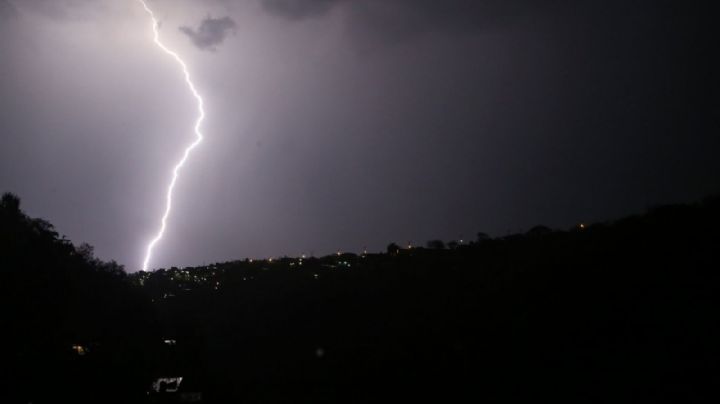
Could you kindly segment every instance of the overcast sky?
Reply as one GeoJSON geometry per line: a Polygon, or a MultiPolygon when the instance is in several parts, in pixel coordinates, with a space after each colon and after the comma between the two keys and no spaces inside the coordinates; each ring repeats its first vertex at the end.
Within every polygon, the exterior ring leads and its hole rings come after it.
{"type": "MultiPolygon", "coordinates": [[[[161,39],[184,57],[207,107],[206,141],[195,150],[181,175],[166,236],[158,245],[151,267],[186,266],[241,258],[384,249],[389,242],[424,244],[428,239],[473,239],[478,230],[499,236],[541,224],[562,228],[581,222],[616,218],[660,203],[693,201],[720,190],[717,13],[699,1],[361,0],[147,0],[161,20],[161,39]]],[[[146,244],[157,230],[171,168],[192,138],[195,106],[176,64],[153,45],[150,20],[135,0],[0,0],[0,190],[18,193],[28,214],[49,220],[74,243],[90,242],[100,258],[117,260],[131,271],[139,269],[146,244]]]]}

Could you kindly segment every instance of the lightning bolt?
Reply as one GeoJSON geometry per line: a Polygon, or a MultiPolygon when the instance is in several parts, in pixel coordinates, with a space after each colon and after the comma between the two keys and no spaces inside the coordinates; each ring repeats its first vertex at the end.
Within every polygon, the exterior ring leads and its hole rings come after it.
{"type": "Polygon", "coordinates": [[[185,164],[192,151],[201,143],[204,137],[201,129],[201,125],[205,117],[204,104],[203,99],[195,88],[186,64],[177,53],[167,48],[159,39],[159,22],[152,11],[144,0],[138,0],[150,17],[154,36],[153,41],[162,51],[175,60],[181,68],[184,75],[185,81],[190,91],[197,102],[198,115],[194,126],[195,140],[185,148],[182,157],[172,170],[172,177],[167,189],[165,210],[161,219],[160,228],[156,235],[147,246],[145,255],[142,266],[143,271],[147,270],[155,245],[162,239],[166,229],[167,223],[172,207],[172,203],[173,191],[178,179],[180,170],[185,164]]]}

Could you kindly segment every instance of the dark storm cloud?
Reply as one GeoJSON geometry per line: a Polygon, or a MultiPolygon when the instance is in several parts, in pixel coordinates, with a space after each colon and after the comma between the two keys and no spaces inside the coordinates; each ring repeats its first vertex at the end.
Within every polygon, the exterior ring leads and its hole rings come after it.
{"type": "Polygon", "coordinates": [[[222,18],[215,18],[209,17],[204,19],[197,30],[190,27],[183,26],[179,28],[181,32],[187,35],[195,46],[202,50],[214,50],[217,45],[221,44],[230,33],[234,31],[237,25],[232,18],[226,16],[222,18]]]}
{"type": "Polygon", "coordinates": [[[342,0],[263,0],[263,8],[272,14],[283,16],[292,19],[299,19],[323,15],[342,0]]]}
{"type": "Polygon", "coordinates": [[[539,9],[563,2],[565,0],[542,0],[538,1],[522,0],[452,0],[445,1],[429,0],[378,0],[360,1],[338,0],[261,0],[265,10],[272,14],[292,19],[297,19],[320,16],[337,6],[346,7],[350,25],[357,25],[360,30],[371,30],[384,34],[403,36],[409,34],[438,30],[463,32],[485,29],[512,17],[531,14],[539,9]]]}
{"type": "Polygon", "coordinates": [[[415,40],[426,35],[440,34],[457,36],[491,33],[509,29],[512,25],[521,25],[528,20],[539,20],[571,3],[569,0],[449,0],[445,1],[431,0],[365,0],[361,1],[347,0],[261,0],[264,10],[273,15],[293,21],[314,18],[325,18],[333,11],[343,19],[344,35],[353,50],[360,54],[365,54],[382,49],[393,49],[397,44],[410,40],[415,40]]]}
{"type": "MultiPolygon", "coordinates": [[[[55,20],[70,21],[80,21],[107,17],[107,12],[119,4],[110,2],[106,0],[14,0],[15,6],[20,9],[20,14],[34,14],[55,20]]],[[[0,2],[5,1],[9,0],[0,0],[0,2]]]]}
{"type": "Polygon", "coordinates": [[[0,0],[0,21],[8,20],[17,17],[17,11],[14,6],[5,0],[0,0]]]}

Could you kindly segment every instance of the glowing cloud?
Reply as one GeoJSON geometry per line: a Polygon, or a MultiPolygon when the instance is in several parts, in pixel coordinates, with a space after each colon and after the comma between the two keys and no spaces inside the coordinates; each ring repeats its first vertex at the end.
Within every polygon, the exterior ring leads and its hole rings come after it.
{"type": "Polygon", "coordinates": [[[177,182],[181,168],[184,166],[192,150],[198,146],[202,141],[204,137],[201,131],[201,125],[205,117],[204,104],[203,99],[197,91],[192,81],[186,64],[177,53],[167,48],[159,39],[159,22],[152,11],[144,0],[138,0],[142,5],[151,18],[154,37],[154,43],[165,53],[174,59],[181,68],[187,85],[190,91],[197,102],[198,116],[194,126],[195,140],[187,146],[180,160],[173,168],[171,180],[167,188],[165,210],[161,219],[160,229],[156,235],[148,244],[142,266],[143,271],[147,270],[155,246],[162,238],[165,232],[168,218],[172,209],[172,203],[173,191],[177,182]]]}

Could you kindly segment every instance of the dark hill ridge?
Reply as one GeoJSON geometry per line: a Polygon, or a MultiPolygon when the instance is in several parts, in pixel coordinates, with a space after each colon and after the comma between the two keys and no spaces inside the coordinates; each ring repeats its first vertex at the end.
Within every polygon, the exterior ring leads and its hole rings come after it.
{"type": "Polygon", "coordinates": [[[91,401],[100,396],[116,397],[119,402],[127,402],[134,398],[143,399],[146,380],[150,377],[149,348],[154,339],[152,305],[132,283],[120,266],[113,262],[105,263],[92,257],[92,248],[86,245],[75,247],[56,232],[51,224],[43,220],[29,218],[20,209],[20,200],[12,194],[5,194],[0,201],[0,318],[2,322],[2,359],[3,375],[0,379],[0,403],[30,402],[91,401]],[[124,387],[118,392],[119,379],[124,387]]]}
{"type": "Polygon", "coordinates": [[[447,243],[453,248],[389,248],[386,254],[349,254],[221,263],[203,267],[164,270],[126,275],[115,266],[97,261],[25,216],[3,199],[1,253],[4,309],[17,318],[41,318],[16,329],[12,336],[26,351],[35,349],[33,366],[23,365],[25,356],[11,356],[13,366],[56,368],[53,392],[38,388],[21,372],[3,393],[19,400],[42,402],[77,396],[120,402],[189,400],[201,391],[203,402],[331,402],[408,401],[431,397],[446,402],[567,400],[580,401],[703,402],[718,372],[718,282],[720,203],[716,197],[697,204],[659,207],[639,216],[562,231],[538,227],[524,234],[463,244],[447,243]],[[184,376],[178,393],[144,395],[156,377],[184,376]],[[43,311],[68,306],[85,314],[66,315],[45,324],[43,311]],[[85,356],[70,351],[76,340],[91,347],[85,356]],[[113,383],[94,382],[98,373],[117,375],[113,383]],[[79,386],[71,374],[94,381],[79,386]],[[25,294],[42,297],[33,304],[20,296],[25,294]],[[45,339],[34,338],[44,329],[52,330],[45,339]]]}

